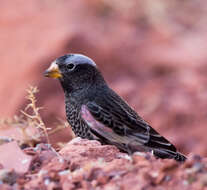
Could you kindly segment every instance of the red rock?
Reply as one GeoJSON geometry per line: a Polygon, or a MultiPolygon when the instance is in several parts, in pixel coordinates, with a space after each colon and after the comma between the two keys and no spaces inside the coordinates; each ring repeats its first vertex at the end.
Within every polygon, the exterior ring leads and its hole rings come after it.
{"type": "Polygon", "coordinates": [[[0,129],[0,136],[8,140],[6,141],[12,140],[19,141],[21,145],[22,144],[24,143],[27,144],[31,143],[35,140],[34,137],[37,136],[38,136],[39,132],[37,128],[32,127],[28,126],[17,126],[13,125],[15,126],[1,126],[0,129]],[[24,130],[22,129],[25,128],[24,130]]]}
{"type": "Polygon", "coordinates": [[[25,154],[19,147],[16,141],[12,141],[14,142],[7,143],[0,146],[0,163],[3,167],[5,169],[13,169],[17,172],[20,173],[24,173],[28,171],[32,157],[25,154]]]}
{"type": "Polygon", "coordinates": [[[1,169],[0,172],[0,182],[6,184],[12,185],[15,184],[19,176],[12,168],[12,170],[10,169],[11,170],[7,169],[1,169]]]}
{"type": "MultiPolygon", "coordinates": [[[[121,154],[114,146],[103,146],[97,141],[92,141],[76,138],[72,142],[67,144],[60,152],[60,155],[56,153],[51,148],[44,144],[41,144],[35,148],[27,148],[28,152],[32,153],[32,150],[37,153],[32,156],[40,155],[38,157],[43,159],[39,169],[34,171],[30,170],[20,175],[13,175],[12,179],[12,183],[18,187],[27,190],[34,190],[38,188],[43,190],[60,189],[80,189],[84,190],[97,189],[125,189],[140,190],[144,188],[151,190],[165,189],[166,188],[172,190],[176,188],[177,190],[197,189],[201,190],[206,184],[206,178],[205,174],[207,170],[206,166],[207,159],[203,159],[196,155],[190,155],[188,160],[183,164],[178,164],[172,160],[167,160],[156,159],[144,153],[140,154],[135,154],[130,157],[125,154],[121,154]],[[50,152],[55,153],[51,158],[46,156],[51,154],[50,152]],[[72,168],[72,164],[76,164],[77,167],[72,168]],[[51,161],[47,162],[47,157],[51,161]],[[85,158],[83,155],[84,152],[85,158]]],[[[10,179],[6,177],[0,178],[0,184],[2,179],[8,179],[3,181],[4,185],[10,179]]]]}
{"type": "Polygon", "coordinates": [[[71,165],[76,165],[76,169],[78,167],[80,167],[87,162],[89,162],[86,160],[90,160],[92,162],[94,161],[92,160],[103,159],[107,162],[111,161],[113,158],[117,156],[119,151],[118,150],[115,146],[111,146],[107,145],[102,146],[99,141],[89,141],[85,139],[80,139],[79,137],[75,139],[74,139],[70,142],[59,152],[62,157],[63,155],[63,158],[68,159],[71,161],[71,165]],[[71,153],[72,151],[72,155],[71,153]]]}
{"type": "Polygon", "coordinates": [[[3,190],[13,190],[11,189],[13,188],[8,185],[4,184],[0,184],[0,189],[3,190]]]}
{"type": "Polygon", "coordinates": [[[39,144],[34,148],[28,148],[24,149],[24,152],[28,155],[32,155],[33,157],[30,165],[30,169],[32,172],[36,172],[39,171],[40,168],[50,162],[53,158],[57,156],[57,153],[53,148],[46,144],[39,144]]]}

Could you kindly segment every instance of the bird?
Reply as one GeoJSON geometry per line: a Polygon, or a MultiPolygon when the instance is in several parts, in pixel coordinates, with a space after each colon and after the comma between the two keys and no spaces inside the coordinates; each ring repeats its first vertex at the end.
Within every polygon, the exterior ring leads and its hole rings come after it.
{"type": "Polygon", "coordinates": [[[52,62],[48,69],[44,72],[44,76],[47,77],[58,79],[64,92],[66,116],[67,120],[76,136],[86,139],[99,141],[103,144],[115,145],[120,151],[130,154],[130,155],[136,152],[151,152],[156,158],[169,159],[173,159],[179,162],[183,162],[187,159],[186,156],[177,151],[176,147],[169,141],[155,130],[130,107],[126,101],[122,98],[113,90],[109,87],[95,62],[90,58],[81,54],[70,53],[59,57],[52,62]]]}

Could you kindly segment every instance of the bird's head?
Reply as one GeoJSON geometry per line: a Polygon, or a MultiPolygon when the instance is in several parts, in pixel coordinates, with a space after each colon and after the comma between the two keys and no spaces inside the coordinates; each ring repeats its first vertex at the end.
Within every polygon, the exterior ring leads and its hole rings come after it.
{"type": "Polygon", "coordinates": [[[63,87],[63,89],[70,92],[75,90],[82,89],[83,89],[97,82],[97,84],[100,83],[105,83],[104,79],[103,78],[98,70],[96,65],[94,61],[88,57],[80,54],[67,54],[65,55],[60,57],[53,61],[50,66],[44,73],[45,77],[57,78],[59,79],[63,87]]]}

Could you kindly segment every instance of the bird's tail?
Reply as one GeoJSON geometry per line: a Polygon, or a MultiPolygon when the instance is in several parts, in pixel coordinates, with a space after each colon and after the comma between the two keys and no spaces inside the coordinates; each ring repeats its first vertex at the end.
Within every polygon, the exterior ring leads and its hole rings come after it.
{"type": "Polygon", "coordinates": [[[154,149],[153,152],[154,156],[158,157],[159,158],[166,159],[166,158],[170,159],[174,159],[179,162],[183,162],[187,159],[186,156],[185,156],[182,154],[178,152],[171,151],[166,149],[154,149]]]}

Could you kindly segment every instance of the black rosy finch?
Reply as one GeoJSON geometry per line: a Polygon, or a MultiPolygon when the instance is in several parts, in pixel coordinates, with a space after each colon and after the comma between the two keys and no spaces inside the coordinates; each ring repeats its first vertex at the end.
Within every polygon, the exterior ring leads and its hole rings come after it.
{"type": "Polygon", "coordinates": [[[157,132],[132,109],[127,103],[108,86],[94,61],[88,57],[80,54],[68,54],[61,57],[57,58],[45,72],[44,75],[47,77],[58,78],[64,91],[66,108],[66,113],[67,119],[73,130],[76,136],[89,139],[94,139],[99,141],[103,144],[109,144],[114,145],[122,151],[130,154],[137,151],[152,152],[155,157],[174,159],[181,162],[186,160],[186,157],[177,151],[175,146],[157,132]]]}

